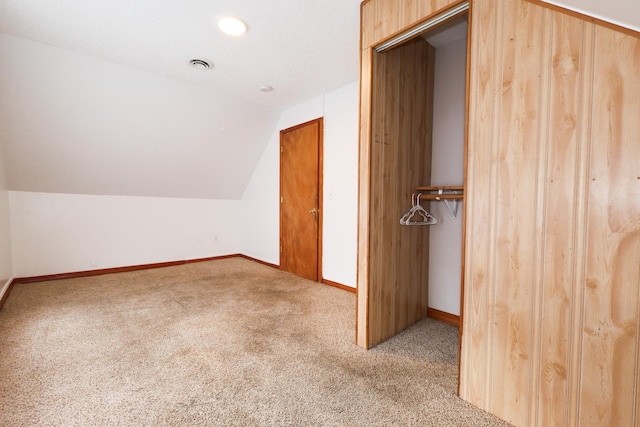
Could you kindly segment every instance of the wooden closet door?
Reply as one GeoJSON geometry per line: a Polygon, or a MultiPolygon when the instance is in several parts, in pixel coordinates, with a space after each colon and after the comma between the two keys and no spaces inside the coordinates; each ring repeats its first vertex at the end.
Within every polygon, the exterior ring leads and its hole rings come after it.
{"type": "MultiPolygon", "coordinates": [[[[385,52],[373,54],[371,131],[370,152],[369,255],[367,289],[359,289],[359,299],[366,298],[367,322],[368,328],[359,328],[358,344],[369,348],[398,333],[427,316],[428,300],[429,227],[413,227],[400,225],[399,220],[403,212],[411,207],[411,196],[416,187],[429,184],[431,172],[431,149],[433,86],[435,49],[420,37],[385,52]]],[[[364,305],[359,301],[359,310],[364,305]]]]}

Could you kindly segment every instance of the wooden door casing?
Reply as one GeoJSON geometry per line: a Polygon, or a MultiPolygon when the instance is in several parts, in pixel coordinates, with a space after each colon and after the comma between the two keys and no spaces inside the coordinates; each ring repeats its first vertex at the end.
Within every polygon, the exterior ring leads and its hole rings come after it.
{"type": "Polygon", "coordinates": [[[317,282],[322,279],[321,266],[322,240],[322,181],[321,177],[322,165],[322,138],[323,118],[315,120],[281,131],[280,142],[281,151],[280,156],[280,265],[281,269],[317,282]]]}

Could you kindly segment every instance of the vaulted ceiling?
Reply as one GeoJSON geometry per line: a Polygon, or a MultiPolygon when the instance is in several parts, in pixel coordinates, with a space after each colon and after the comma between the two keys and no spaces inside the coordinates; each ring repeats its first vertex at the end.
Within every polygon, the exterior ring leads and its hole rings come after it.
{"type": "Polygon", "coordinates": [[[360,0],[121,0],[0,0],[0,32],[55,46],[212,89],[281,109],[357,79],[360,0]],[[242,18],[248,25],[248,32],[242,37],[227,37],[217,27],[217,19],[227,15],[242,18]],[[213,68],[205,72],[192,69],[187,62],[195,57],[211,61],[213,68]],[[257,89],[264,84],[272,86],[275,90],[267,95],[257,89]]]}
{"type": "Polygon", "coordinates": [[[544,2],[556,5],[619,25],[640,32],[640,3],[636,0],[610,0],[606,1],[598,0],[543,0],[544,2]]]}
{"type": "MultiPolygon", "coordinates": [[[[269,139],[273,136],[280,111],[358,79],[359,0],[36,0],[0,0],[0,149],[4,149],[4,168],[10,190],[90,194],[239,199],[269,139]],[[248,23],[248,33],[241,37],[227,37],[216,28],[217,19],[226,15],[239,17],[248,23]],[[208,60],[213,66],[208,70],[193,69],[188,61],[195,58],[208,60]],[[267,93],[259,91],[260,85],[271,85],[274,90],[267,93]]],[[[640,15],[636,1],[563,0],[555,3],[640,30],[640,15]]]]}
{"type": "Polygon", "coordinates": [[[0,143],[4,149],[8,187],[12,190],[69,193],[225,199],[239,199],[267,143],[275,132],[280,111],[358,79],[359,0],[151,0],[0,0],[0,49],[0,143]],[[248,24],[248,32],[242,37],[228,37],[217,28],[217,19],[227,15],[239,17],[248,24]],[[194,69],[188,62],[195,58],[207,60],[213,67],[207,70],[194,69]],[[274,87],[268,94],[259,90],[261,84],[274,87]]]}

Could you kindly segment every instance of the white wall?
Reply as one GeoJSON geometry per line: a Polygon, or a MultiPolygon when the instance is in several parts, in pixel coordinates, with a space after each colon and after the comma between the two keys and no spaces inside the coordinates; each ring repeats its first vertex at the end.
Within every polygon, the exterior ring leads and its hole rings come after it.
{"type": "Polygon", "coordinates": [[[13,244],[13,262],[16,277],[24,277],[171,261],[201,258],[238,253],[238,216],[240,201],[193,199],[178,199],[122,196],[99,196],[20,192],[10,191],[11,237],[13,244]]]}
{"type": "Polygon", "coordinates": [[[324,116],[324,136],[323,251],[323,278],[352,287],[356,286],[358,161],[358,82],[353,83],[286,110],[282,113],[276,129],[245,191],[242,199],[240,232],[242,253],[279,266],[279,131],[324,116]]]}
{"type": "Polygon", "coordinates": [[[5,286],[12,277],[13,273],[11,250],[10,227],[10,220],[9,199],[6,180],[2,140],[0,138],[0,297],[3,295],[5,286]]]}
{"type": "MultiPolygon", "coordinates": [[[[462,39],[436,49],[432,166],[431,185],[462,185],[464,165],[466,53],[466,39],[462,39]]],[[[443,202],[431,202],[430,211],[439,221],[430,229],[429,277],[429,307],[456,315],[460,315],[460,295],[462,240],[462,203],[458,202],[458,216],[454,219],[443,202]]]]}
{"type": "Polygon", "coordinates": [[[543,1],[600,19],[614,23],[640,32],[640,2],[631,0],[604,1],[600,0],[543,0],[543,1]]]}
{"type": "Polygon", "coordinates": [[[353,287],[356,287],[357,255],[358,203],[358,176],[359,86],[357,82],[326,94],[325,99],[324,168],[324,189],[323,202],[324,206],[323,223],[323,278],[353,287]]]}
{"type": "Polygon", "coordinates": [[[324,189],[323,278],[355,287],[357,230],[357,170],[358,86],[355,82],[282,112],[278,124],[246,189],[242,200],[219,200],[71,194],[9,191],[14,274],[18,277],[26,277],[242,253],[273,264],[279,264],[279,130],[320,117],[325,117],[324,142],[324,189]]]}

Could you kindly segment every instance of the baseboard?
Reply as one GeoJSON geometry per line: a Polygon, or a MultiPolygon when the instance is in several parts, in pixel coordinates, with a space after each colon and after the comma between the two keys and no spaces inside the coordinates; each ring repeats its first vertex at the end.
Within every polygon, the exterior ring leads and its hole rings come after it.
{"type": "Polygon", "coordinates": [[[433,308],[427,308],[427,317],[450,324],[459,328],[460,324],[460,317],[456,315],[449,313],[444,312],[433,308]]]}
{"type": "Polygon", "coordinates": [[[13,277],[12,277],[6,281],[5,284],[0,292],[0,309],[2,308],[10,293],[15,281],[13,277]]]}
{"type": "MultiPolygon", "coordinates": [[[[239,257],[271,267],[280,270],[280,266],[270,263],[242,254],[231,254],[229,255],[217,256],[213,257],[176,261],[129,266],[92,270],[28,277],[16,278],[11,281],[10,286],[16,283],[31,283],[67,279],[126,272],[166,267],[182,265],[186,264],[239,257]]],[[[355,293],[356,289],[352,287],[328,280],[322,278],[321,283],[344,290],[355,293]]],[[[8,290],[1,296],[0,307],[8,295],[8,290]]]]}
{"type": "MultiPolygon", "coordinates": [[[[325,279],[321,279],[320,283],[324,284],[344,290],[354,293],[356,293],[356,289],[352,287],[345,285],[332,281],[325,279]]],[[[256,262],[276,269],[280,269],[279,265],[269,263],[249,256],[242,254],[236,256],[238,256],[242,258],[256,262]]]]}
{"type": "Polygon", "coordinates": [[[85,277],[108,274],[134,271],[182,265],[192,263],[232,258],[242,256],[239,254],[226,255],[213,257],[185,260],[146,264],[111,268],[64,273],[38,276],[15,278],[12,283],[33,283],[47,281],[85,277]]]}
{"type": "Polygon", "coordinates": [[[212,257],[200,258],[185,260],[183,264],[196,263],[209,261],[234,258],[243,256],[240,254],[229,254],[231,255],[226,255],[216,256],[212,257]]]}
{"type": "Polygon", "coordinates": [[[280,266],[275,264],[270,263],[242,254],[238,254],[234,256],[243,258],[252,261],[271,267],[276,269],[280,269],[280,266]]]}
{"type": "Polygon", "coordinates": [[[322,279],[321,283],[334,287],[344,290],[354,293],[356,293],[356,288],[345,285],[335,282],[326,279],[322,279]]]}

